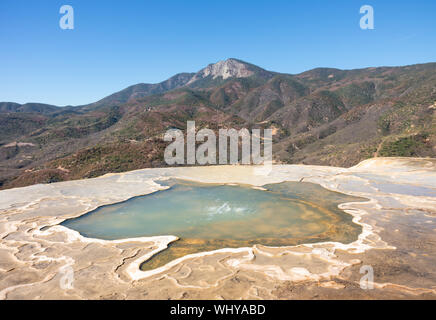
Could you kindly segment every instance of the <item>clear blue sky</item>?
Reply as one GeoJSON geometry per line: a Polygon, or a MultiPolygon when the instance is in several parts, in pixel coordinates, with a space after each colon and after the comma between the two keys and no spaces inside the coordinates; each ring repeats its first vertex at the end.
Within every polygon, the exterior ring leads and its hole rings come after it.
{"type": "Polygon", "coordinates": [[[316,67],[333,67],[346,69],[388,65],[402,65],[436,61],[436,0],[395,1],[383,0],[304,0],[262,1],[252,0],[152,1],[142,0],[120,1],[86,0],[39,1],[0,0],[0,101],[39,102],[61,105],[75,105],[89,103],[136,83],[154,83],[162,81],[179,72],[195,72],[210,63],[231,57],[238,58],[270,70],[289,73],[298,73],[316,67]],[[59,26],[59,8],[65,4],[73,5],[75,16],[75,30],[62,30],[59,26]],[[360,7],[366,4],[373,5],[375,12],[375,30],[360,30],[360,7]]]}

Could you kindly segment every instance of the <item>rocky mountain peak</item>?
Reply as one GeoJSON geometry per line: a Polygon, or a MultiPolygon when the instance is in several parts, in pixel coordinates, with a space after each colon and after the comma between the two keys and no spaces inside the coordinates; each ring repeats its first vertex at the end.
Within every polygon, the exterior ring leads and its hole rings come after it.
{"type": "Polygon", "coordinates": [[[238,78],[242,78],[252,76],[254,72],[249,65],[241,61],[232,58],[212,64],[210,64],[195,74],[193,78],[187,83],[188,85],[196,81],[210,76],[214,79],[218,77],[225,79],[233,77],[238,78]]]}

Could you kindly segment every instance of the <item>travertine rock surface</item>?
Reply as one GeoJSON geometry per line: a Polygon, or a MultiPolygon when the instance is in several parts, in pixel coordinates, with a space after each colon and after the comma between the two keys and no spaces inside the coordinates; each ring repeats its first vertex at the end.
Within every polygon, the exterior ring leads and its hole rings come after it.
{"type": "Polygon", "coordinates": [[[147,169],[118,174],[109,174],[99,178],[42,185],[0,191],[0,299],[256,299],[313,299],[436,298],[436,159],[377,158],[365,161],[350,169],[316,166],[292,165],[275,165],[271,172],[251,166],[229,166],[147,169]],[[357,240],[350,244],[330,242],[275,248],[258,245],[250,248],[226,249],[186,256],[160,268],[146,272],[139,270],[140,263],[162,250],[177,237],[167,236],[109,241],[85,238],[76,232],[58,224],[66,219],[79,216],[102,205],[113,203],[164,189],[158,181],[166,178],[178,178],[202,182],[250,184],[254,187],[285,181],[301,181],[317,183],[331,190],[366,198],[366,202],[341,204],[340,208],[354,216],[354,222],[362,225],[362,233],[357,240]],[[361,288],[361,266],[370,266],[374,272],[374,289],[366,290],[361,288]]]}

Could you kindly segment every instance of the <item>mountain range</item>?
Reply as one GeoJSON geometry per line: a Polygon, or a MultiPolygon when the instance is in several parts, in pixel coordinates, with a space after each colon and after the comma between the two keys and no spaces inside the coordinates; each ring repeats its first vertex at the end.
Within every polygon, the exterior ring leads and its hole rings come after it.
{"type": "Polygon", "coordinates": [[[185,129],[187,120],[195,120],[197,129],[204,128],[273,128],[273,157],[277,163],[297,163],[350,167],[367,158],[396,156],[436,157],[436,62],[399,67],[383,67],[348,70],[318,68],[298,74],[290,74],[268,71],[240,60],[232,58],[209,65],[196,73],[180,73],[158,84],[136,84],[88,105],[61,107],[36,103],[19,104],[11,102],[0,102],[0,189],[98,176],[110,172],[119,172],[142,168],[164,166],[163,153],[167,143],[162,138],[165,131],[170,128],[185,129]]]}

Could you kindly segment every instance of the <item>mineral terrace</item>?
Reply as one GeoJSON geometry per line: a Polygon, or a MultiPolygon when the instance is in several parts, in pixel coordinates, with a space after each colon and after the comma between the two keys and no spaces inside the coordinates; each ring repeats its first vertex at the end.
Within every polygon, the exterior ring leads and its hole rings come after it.
{"type": "Polygon", "coordinates": [[[146,169],[118,174],[110,174],[93,179],[32,186],[0,191],[0,299],[280,299],[412,299],[436,299],[436,159],[377,158],[365,161],[349,169],[330,167],[298,165],[275,165],[267,176],[256,166],[228,166],[146,169]],[[176,178],[209,183],[240,183],[259,187],[266,184],[293,181],[313,182],[331,190],[366,198],[366,202],[340,204],[340,208],[354,216],[354,222],[362,225],[362,232],[357,240],[350,244],[328,242],[287,247],[266,247],[258,245],[249,248],[225,249],[186,256],[155,270],[141,272],[138,265],[178,238],[170,236],[128,239],[113,241],[85,238],[78,233],[59,225],[65,219],[77,217],[98,207],[164,189],[158,180],[164,178],[176,178]],[[374,288],[366,291],[360,287],[360,268],[365,265],[374,268],[374,288]],[[71,270],[73,277],[69,287],[61,286],[65,270],[71,270]]]}

